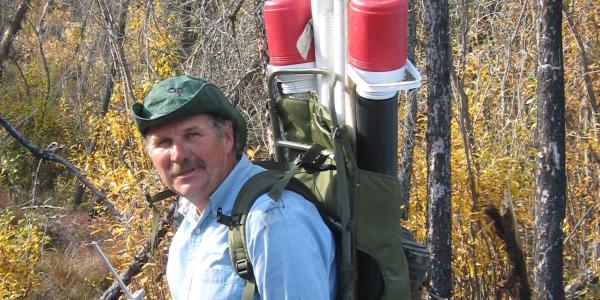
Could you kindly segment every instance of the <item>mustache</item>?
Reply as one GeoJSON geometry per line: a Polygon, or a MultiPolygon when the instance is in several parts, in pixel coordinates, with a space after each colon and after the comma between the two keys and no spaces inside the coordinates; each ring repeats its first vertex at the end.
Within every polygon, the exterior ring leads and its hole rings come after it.
{"type": "Polygon", "coordinates": [[[188,171],[195,169],[206,169],[206,164],[201,160],[197,158],[193,158],[191,159],[186,159],[184,160],[180,163],[172,163],[170,167],[168,172],[169,176],[177,176],[188,171]]]}

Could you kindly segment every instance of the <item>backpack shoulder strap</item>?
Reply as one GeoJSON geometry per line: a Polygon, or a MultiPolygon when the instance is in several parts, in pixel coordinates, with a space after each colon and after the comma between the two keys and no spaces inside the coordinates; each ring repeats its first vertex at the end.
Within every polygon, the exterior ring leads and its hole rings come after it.
{"type": "Polygon", "coordinates": [[[243,293],[242,299],[253,299],[256,288],[252,264],[249,257],[245,233],[247,216],[252,206],[261,195],[268,193],[271,198],[275,201],[279,200],[283,189],[290,190],[300,194],[311,201],[314,196],[310,190],[300,181],[290,175],[291,171],[286,172],[273,170],[268,170],[257,174],[250,178],[242,187],[236,199],[230,216],[224,215],[219,207],[217,211],[217,222],[229,227],[228,236],[229,251],[232,265],[239,276],[243,278],[246,282],[243,293]]]}

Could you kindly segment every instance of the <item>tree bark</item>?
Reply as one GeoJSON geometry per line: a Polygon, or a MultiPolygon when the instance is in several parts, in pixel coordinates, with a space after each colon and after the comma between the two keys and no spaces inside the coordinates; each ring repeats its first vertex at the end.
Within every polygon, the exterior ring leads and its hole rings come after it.
{"type": "Polygon", "coordinates": [[[452,226],[451,218],[450,159],[450,116],[451,96],[450,78],[451,62],[449,32],[449,9],[447,0],[426,0],[425,5],[426,17],[425,24],[427,32],[427,60],[428,94],[427,105],[428,109],[427,144],[427,155],[428,177],[427,188],[428,220],[428,230],[427,237],[429,249],[432,256],[430,272],[431,276],[429,292],[432,298],[440,297],[445,298],[451,298],[452,282],[451,260],[452,262],[451,235],[452,226]]]}
{"type": "Polygon", "coordinates": [[[534,287],[534,294],[536,299],[564,299],[563,276],[563,236],[562,227],[565,214],[566,188],[565,155],[565,118],[564,75],[562,51],[562,15],[561,11],[562,3],[556,0],[541,0],[538,5],[539,18],[538,23],[538,36],[537,103],[537,137],[538,141],[536,163],[536,198],[534,212],[534,287]]]}

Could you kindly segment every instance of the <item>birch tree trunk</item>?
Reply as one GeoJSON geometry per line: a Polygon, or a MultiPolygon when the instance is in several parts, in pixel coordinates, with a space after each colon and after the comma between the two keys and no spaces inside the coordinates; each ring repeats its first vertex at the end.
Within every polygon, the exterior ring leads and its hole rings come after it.
{"type": "Polygon", "coordinates": [[[565,214],[566,186],[565,157],[565,101],[564,92],[561,20],[562,22],[561,1],[553,0],[541,0],[538,5],[539,16],[538,25],[538,59],[537,82],[537,127],[538,141],[536,163],[536,192],[534,230],[534,294],[536,299],[564,299],[563,278],[563,236],[562,227],[565,214]]]}
{"type": "Polygon", "coordinates": [[[451,255],[451,201],[450,178],[450,123],[451,85],[450,78],[451,62],[449,34],[449,13],[447,0],[425,0],[427,40],[426,50],[427,58],[428,96],[427,102],[428,112],[428,124],[426,133],[427,141],[427,155],[428,177],[427,190],[428,212],[427,220],[428,224],[427,240],[429,249],[432,256],[430,273],[431,277],[429,293],[431,298],[450,298],[452,288],[451,255]]]}

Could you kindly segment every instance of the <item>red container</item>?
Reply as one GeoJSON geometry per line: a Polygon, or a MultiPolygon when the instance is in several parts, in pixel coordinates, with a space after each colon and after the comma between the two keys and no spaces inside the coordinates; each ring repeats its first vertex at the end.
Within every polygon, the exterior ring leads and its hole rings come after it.
{"type": "Polygon", "coordinates": [[[385,72],[400,69],[405,65],[407,57],[407,21],[408,6],[406,0],[351,0],[348,13],[348,33],[349,63],[357,69],[373,72],[385,72]]]}
{"type": "Polygon", "coordinates": [[[296,46],[298,40],[311,16],[311,9],[310,0],[269,0],[265,2],[263,12],[264,16],[266,37],[268,46],[268,51],[270,59],[270,64],[274,66],[282,66],[298,64],[315,61],[314,42],[312,42],[306,59],[302,57],[296,46]]]}

